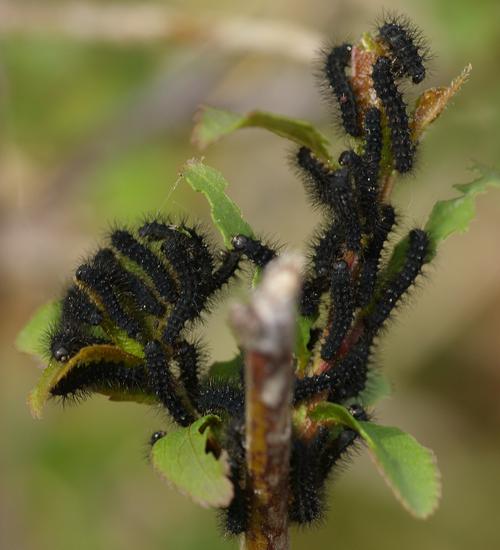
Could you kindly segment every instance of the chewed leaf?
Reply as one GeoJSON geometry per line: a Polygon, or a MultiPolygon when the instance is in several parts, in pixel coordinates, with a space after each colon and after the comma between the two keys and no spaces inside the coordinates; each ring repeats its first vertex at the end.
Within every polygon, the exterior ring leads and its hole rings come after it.
{"type": "Polygon", "coordinates": [[[228,183],[220,172],[198,160],[194,159],[187,162],[182,171],[182,176],[185,180],[195,191],[200,192],[205,195],[210,205],[212,218],[214,223],[222,235],[225,243],[226,247],[231,248],[231,241],[232,237],[238,234],[242,234],[246,236],[253,237],[253,232],[251,228],[243,218],[239,207],[226,195],[225,190],[228,185],[228,183]]]}
{"type": "MultiPolygon", "coordinates": [[[[475,215],[475,200],[477,195],[484,193],[490,188],[500,188],[500,173],[484,166],[478,166],[474,167],[482,174],[472,182],[465,184],[457,184],[452,186],[461,193],[457,198],[439,201],[435,204],[426,224],[425,229],[429,234],[431,242],[431,256],[429,260],[435,255],[439,244],[455,233],[462,233],[468,230],[469,226],[475,215]]],[[[386,271],[387,276],[393,273],[400,268],[404,259],[408,243],[407,236],[397,243],[394,249],[386,271]]]]}
{"type": "Polygon", "coordinates": [[[370,454],[382,476],[397,498],[410,513],[419,518],[423,519],[431,515],[437,507],[441,492],[440,477],[433,452],[422,446],[410,435],[394,427],[381,426],[370,422],[358,421],[342,406],[331,403],[321,403],[310,415],[316,421],[330,421],[336,424],[343,424],[358,432],[367,444],[370,454]]]}
{"type": "MultiPolygon", "coordinates": [[[[42,410],[50,395],[51,390],[56,386],[58,382],[74,368],[85,368],[85,364],[90,364],[97,361],[104,361],[121,363],[132,368],[140,363],[140,359],[114,346],[108,345],[94,345],[83,348],[66,363],[61,363],[54,360],[50,360],[35,388],[31,391],[28,397],[28,402],[32,415],[36,418],[40,418],[42,414],[42,410]]],[[[109,392],[103,391],[102,393],[116,399],[116,397],[109,392]]],[[[122,399],[131,400],[131,396],[126,398],[122,395],[122,399]]],[[[143,402],[142,397],[138,402],[143,402]]]]}
{"type": "Polygon", "coordinates": [[[209,449],[208,440],[211,435],[211,426],[220,422],[216,416],[210,415],[199,419],[188,427],[179,429],[167,435],[154,444],[152,451],[152,464],[164,478],[170,482],[182,493],[186,494],[199,504],[205,507],[225,507],[231,502],[234,492],[232,484],[228,478],[229,468],[226,452],[222,452],[217,458],[209,449]]]}
{"type": "Polygon", "coordinates": [[[199,148],[203,149],[220,139],[239,129],[253,127],[267,130],[277,135],[309,148],[319,157],[330,162],[331,158],[328,148],[330,144],[327,138],[312,125],[308,122],[262,111],[254,111],[244,114],[240,114],[211,107],[205,106],[198,113],[197,122],[193,131],[192,140],[199,148]]]}
{"type": "Polygon", "coordinates": [[[48,328],[57,324],[61,315],[61,305],[59,301],[51,301],[40,307],[33,315],[25,326],[21,330],[17,336],[15,343],[16,347],[19,351],[24,352],[39,357],[43,357],[43,340],[48,328]]]}
{"type": "Polygon", "coordinates": [[[468,79],[472,70],[472,65],[468,64],[464,69],[460,75],[451,82],[450,86],[433,88],[425,91],[417,100],[415,110],[412,119],[411,124],[412,138],[417,142],[425,130],[444,110],[452,98],[461,88],[468,79]]]}
{"type": "Polygon", "coordinates": [[[456,198],[437,202],[434,206],[425,228],[429,234],[434,245],[434,253],[436,249],[437,244],[456,232],[461,233],[467,231],[471,222],[475,215],[475,199],[477,195],[484,193],[490,188],[500,188],[500,173],[485,167],[476,166],[476,168],[481,174],[478,178],[471,182],[466,184],[458,184],[453,187],[462,193],[456,198]]]}

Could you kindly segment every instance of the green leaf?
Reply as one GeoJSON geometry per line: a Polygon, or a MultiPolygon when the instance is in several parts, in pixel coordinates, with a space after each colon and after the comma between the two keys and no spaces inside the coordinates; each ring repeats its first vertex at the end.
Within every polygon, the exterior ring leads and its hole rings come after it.
{"type": "Polygon", "coordinates": [[[61,313],[61,306],[59,301],[51,301],[42,306],[36,311],[28,322],[21,330],[18,334],[15,342],[16,348],[20,351],[42,358],[44,354],[43,345],[43,341],[49,327],[56,325],[60,319],[61,313]]]}
{"type": "Polygon", "coordinates": [[[152,461],[153,465],[165,479],[172,483],[179,491],[189,496],[196,502],[205,507],[225,507],[231,502],[234,492],[232,484],[228,478],[229,466],[225,451],[217,458],[206,446],[211,433],[211,426],[220,422],[217,416],[209,415],[198,420],[188,427],[180,429],[168,434],[157,442],[152,448],[152,461]]]}
{"type": "Polygon", "coordinates": [[[142,344],[128,336],[126,332],[110,322],[104,320],[102,327],[105,332],[120,349],[129,354],[142,359],[145,357],[144,350],[142,344]]]}
{"type": "Polygon", "coordinates": [[[30,393],[27,400],[31,413],[34,418],[41,418],[43,408],[50,395],[50,389],[55,385],[55,381],[63,367],[60,363],[54,360],[50,360],[47,366],[43,371],[42,375],[37,384],[30,393]]]}
{"type": "MultiPolygon", "coordinates": [[[[136,356],[127,353],[114,345],[101,344],[84,347],[66,363],[62,363],[51,359],[34,389],[30,393],[28,397],[28,402],[32,415],[36,418],[41,418],[43,407],[51,395],[51,391],[58,383],[63,378],[69,375],[75,369],[84,369],[88,365],[98,362],[113,362],[128,366],[133,368],[141,364],[141,359],[136,356]]],[[[143,395],[119,394],[111,391],[104,384],[103,388],[96,388],[96,392],[109,396],[112,400],[131,400],[142,403],[146,402],[151,403],[151,398],[143,395]]]]}
{"type": "Polygon", "coordinates": [[[298,316],[297,325],[296,338],[295,353],[297,360],[299,370],[302,371],[307,367],[311,354],[310,350],[308,349],[308,345],[310,338],[310,331],[313,324],[314,320],[308,317],[298,316]]]}
{"type": "Polygon", "coordinates": [[[435,254],[438,243],[446,239],[455,232],[462,233],[468,230],[469,226],[475,215],[475,200],[477,195],[485,193],[490,188],[500,188],[500,173],[492,170],[486,167],[478,166],[475,168],[480,172],[480,176],[472,182],[465,184],[457,184],[453,186],[462,194],[454,199],[439,201],[435,204],[427,223],[425,229],[429,234],[434,247],[433,253],[435,254]]]}
{"type": "Polygon", "coordinates": [[[230,383],[239,383],[243,366],[243,356],[241,352],[233,358],[227,361],[215,362],[209,367],[209,378],[216,378],[222,381],[230,383]]]}
{"type": "Polygon", "coordinates": [[[319,157],[328,161],[332,160],[329,150],[330,144],[327,138],[312,125],[308,122],[261,111],[252,111],[246,114],[240,114],[211,107],[205,106],[199,111],[197,123],[193,131],[192,141],[202,149],[222,138],[239,129],[251,127],[265,129],[277,135],[309,148],[319,157]]]}
{"type": "MultiPolygon", "coordinates": [[[[485,193],[490,188],[500,188],[500,173],[484,166],[478,165],[474,168],[480,172],[480,176],[470,183],[453,185],[462,194],[452,199],[439,201],[434,205],[425,227],[430,237],[431,243],[431,249],[429,257],[429,261],[435,256],[439,244],[453,234],[466,232],[475,216],[475,200],[477,195],[485,193]]],[[[408,244],[408,238],[405,237],[395,245],[385,274],[389,276],[399,270],[403,264],[408,244]]]]}
{"type": "Polygon", "coordinates": [[[328,402],[321,402],[310,413],[310,417],[314,420],[320,422],[330,422],[343,424],[351,428],[360,433],[361,428],[358,422],[349,412],[346,408],[340,405],[328,402]]]}
{"type": "Polygon", "coordinates": [[[236,204],[226,195],[225,190],[228,184],[220,172],[204,164],[198,160],[194,159],[187,162],[182,171],[182,176],[186,181],[195,191],[200,192],[206,197],[210,205],[212,218],[214,223],[222,235],[227,248],[231,248],[231,240],[233,236],[240,234],[250,237],[254,236],[251,228],[243,218],[240,210],[236,204]]]}
{"type": "Polygon", "coordinates": [[[419,518],[424,519],[430,516],[437,508],[441,492],[440,476],[437,467],[434,452],[422,446],[410,435],[394,427],[387,427],[368,422],[360,422],[362,429],[361,435],[367,443],[372,452],[371,454],[381,474],[398,499],[409,512],[419,518]]]}
{"type": "Polygon", "coordinates": [[[409,243],[408,236],[405,236],[395,245],[391,256],[387,265],[384,271],[384,275],[383,279],[390,278],[402,268],[406,255],[409,243]]]}
{"type": "Polygon", "coordinates": [[[331,403],[321,403],[312,411],[311,416],[314,420],[338,423],[345,425],[358,432],[367,444],[371,456],[382,476],[402,505],[414,516],[423,519],[431,515],[437,507],[441,492],[440,479],[433,452],[419,444],[413,437],[394,427],[387,427],[364,421],[358,421],[342,406],[331,403]]]}
{"type": "MultiPolygon", "coordinates": [[[[46,355],[46,350],[43,349],[44,345],[44,339],[50,327],[57,325],[59,322],[61,314],[61,301],[51,301],[40,307],[33,315],[26,325],[22,328],[17,337],[15,342],[16,348],[20,351],[42,358],[46,355]]],[[[144,358],[144,352],[141,344],[128,337],[125,331],[119,329],[111,323],[104,323],[103,328],[108,336],[124,351],[138,357],[144,358]]]]}

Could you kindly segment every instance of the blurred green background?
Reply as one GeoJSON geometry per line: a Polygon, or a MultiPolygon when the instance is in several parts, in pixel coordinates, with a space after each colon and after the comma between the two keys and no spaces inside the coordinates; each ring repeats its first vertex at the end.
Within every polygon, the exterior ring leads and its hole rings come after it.
{"type": "MultiPolygon", "coordinates": [[[[356,39],[386,8],[405,13],[424,30],[435,54],[426,86],[446,84],[472,61],[473,77],[421,143],[417,173],[401,181],[394,198],[403,214],[403,226],[423,223],[434,201],[454,195],[450,185],[471,180],[467,168],[473,160],[500,168],[500,4],[498,0],[344,1],[329,0],[109,2],[27,2],[0,1],[0,446],[0,546],[1,550],[132,549],[236,549],[237,543],[220,537],[215,513],[197,507],[160,481],[145,459],[149,434],[166,424],[162,415],[138,405],[110,403],[100,397],[64,411],[49,405],[42,422],[31,419],[24,400],[41,373],[33,360],[14,351],[14,337],[35,308],[57,294],[79,260],[91,251],[112,222],[128,223],[151,211],[176,212],[208,221],[208,209],[202,198],[175,182],[183,160],[199,154],[189,142],[195,106],[206,103],[242,111],[256,107],[310,119],[343,143],[319,97],[312,64],[322,40],[356,39]]],[[[394,384],[394,396],[377,407],[376,416],[381,423],[400,426],[437,452],[445,489],[440,510],[427,522],[413,520],[395,501],[363,452],[333,485],[328,515],[318,529],[293,531],[293,548],[447,550],[500,548],[497,505],[500,494],[500,193],[494,192],[478,199],[477,218],[468,234],[450,238],[379,347],[378,360],[394,384]]],[[[301,247],[316,222],[288,160],[290,145],[261,131],[246,130],[206,151],[207,162],[221,169],[231,183],[230,195],[242,206],[246,217],[262,234],[301,247]]],[[[235,348],[224,322],[228,306],[223,303],[205,329],[210,350],[217,359],[228,359],[235,348]]]]}

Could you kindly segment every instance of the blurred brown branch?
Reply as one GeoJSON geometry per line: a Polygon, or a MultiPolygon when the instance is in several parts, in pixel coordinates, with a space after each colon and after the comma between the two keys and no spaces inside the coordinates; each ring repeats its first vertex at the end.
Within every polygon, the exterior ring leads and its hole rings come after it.
{"type": "Polygon", "coordinates": [[[249,550],[286,550],[288,546],[288,478],[291,436],[291,422],[293,379],[292,356],[295,338],[295,320],[296,302],[301,280],[302,257],[293,255],[283,255],[266,268],[262,281],[253,294],[250,304],[234,306],[231,317],[231,323],[245,352],[246,420],[246,449],[250,491],[249,503],[250,517],[243,547],[249,550]]]}
{"type": "Polygon", "coordinates": [[[0,34],[14,33],[19,34],[60,34],[74,39],[115,42],[143,42],[169,39],[174,41],[195,43],[206,42],[213,46],[232,51],[245,52],[252,51],[278,54],[304,62],[311,61],[322,37],[316,32],[288,22],[256,19],[248,17],[230,17],[220,14],[190,13],[163,5],[142,3],[122,5],[105,5],[79,1],[58,4],[35,2],[23,2],[4,0],[0,2],[0,34]]]}

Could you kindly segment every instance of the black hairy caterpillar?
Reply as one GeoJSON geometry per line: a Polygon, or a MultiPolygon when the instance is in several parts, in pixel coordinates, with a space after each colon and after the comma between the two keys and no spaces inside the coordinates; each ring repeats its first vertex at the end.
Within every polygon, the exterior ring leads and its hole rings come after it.
{"type": "Polygon", "coordinates": [[[188,396],[192,401],[199,397],[199,370],[203,360],[199,344],[192,343],[185,341],[181,341],[177,347],[173,357],[176,361],[179,367],[180,373],[180,380],[188,396]]]}
{"type": "Polygon", "coordinates": [[[352,184],[352,172],[347,166],[336,170],[330,170],[305,147],[300,147],[297,156],[297,163],[306,175],[305,185],[314,202],[332,211],[337,221],[343,228],[347,246],[352,250],[359,250],[361,231],[360,221],[356,211],[355,199],[352,184]]]}
{"type": "Polygon", "coordinates": [[[67,375],[58,382],[52,390],[52,395],[65,398],[72,397],[77,399],[85,397],[93,392],[120,391],[132,394],[137,393],[143,393],[147,383],[147,375],[143,367],[131,367],[118,363],[102,361],[98,361],[91,364],[73,368],[67,375]]]}
{"type": "Polygon", "coordinates": [[[332,170],[317,158],[309,148],[303,146],[299,148],[296,157],[296,161],[299,168],[304,176],[304,185],[306,192],[309,196],[311,201],[314,206],[330,206],[332,201],[330,186],[330,178],[332,170]]]}
{"type": "Polygon", "coordinates": [[[245,532],[248,526],[250,494],[247,485],[247,481],[244,444],[245,432],[243,413],[243,409],[241,409],[234,415],[227,428],[223,437],[223,444],[229,455],[230,477],[234,490],[234,496],[229,506],[222,511],[221,518],[226,532],[230,535],[238,535],[245,532]]]}
{"type": "Polygon", "coordinates": [[[124,330],[131,338],[141,339],[141,330],[138,322],[134,315],[127,310],[119,299],[118,295],[126,295],[131,290],[125,286],[125,281],[120,272],[114,269],[114,264],[109,262],[109,256],[113,256],[112,250],[104,249],[97,253],[91,262],[83,264],[75,271],[75,280],[81,284],[100,301],[108,316],[119,328],[124,330]]]}
{"type": "MultiPolygon", "coordinates": [[[[330,400],[334,402],[341,402],[346,399],[357,395],[364,389],[371,347],[373,340],[389,317],[399,300],[412,284],[420,273],[429,253],[429,239],[424,230],[414,229],[409,234],[409,243],[404,262],[400,269],[381,289],[368,315],[363,320],[365,331],[347,354],[336,363],[334,368],[319,375],[307,377],[297,380],[295,390],[295,402],[299,402],[322,392],[328,391],[330,400]]],[[[333,301],[334,317],[336,304],[342,315],[351,314],[352,298],[347,278],[339,285],[337,290],[339,297],[333,301]]],[[[332,326],[321,351],[323,360],[329,360],[338,347],[340,338],[335,339],[336,347],[330,346],[332,326]]],[[[334,335],[338,331],[345,335],[345,324],[342,318],[338,325],[333,331],[334,335]]],[[[386,214],[388,227],[393,219],[393,211],[388,208],[386,214]]],[[[345,268],[341,272],[346,273],[345,268]]]]}
{"type": "Polygon", "coordinates": [[[122,230],[115,230],[111,236],[111,243],[115,249],[141,267],[153,282],[160,297],[169,302],[175,301],[176,296],[175,284],[168,270],[161,260],[150,250],[143,244],[137,241],[128,231],[122,230]]]}
{"type": "Polygon", "coordinates": [[[315,277],[313,278],[309,278],[303,283],[299,306],[300,313],[305,317],[313,317],[317,316],[322,296],[328,289],[329,283],[327,277],[315,277]]]}
{"type": "Polygon", "coordinates": [[[363,160],[368,171],[370,172],[368,176],[373,185],[376,185],[378,177],[379,165],[381,160],[382,146],[381,115],[380,110],[374,106],[367,109],[365,116],[364,122],[365,136],[365,147],[363,160]]]}
{"type": "Polygon", "coordinates": [[[341,258],[342,250],[341,244],[344,239],[344,233],[340,225],[334,222],[321,232],[318,235],[314,240],[312,246],[312,251],[310,254],[311,274],[304,282],[299,304],[299,308],[302,315],[312,317],[317,315],[322,295],[328,291],[330,283],[329,276],[333,262],[341,258]]]}
{"type": "Polygon", "coordinates": [[[330,328],[321,349],[321,357],[326,361],[331,360],[337,352],[345,336],[351,325],[354,312],[354,295],[352,285],[351,273],[346,262],[341,260],[333,264],[332,268],[331,291],[332,304],[334,305],[331,319],[329,320],[330,328]]]}
{"type": "Polygon", "coordinates": [[[128,292],[132,301],[134,302],[139,311],[159,317],[163,316],[166,311],[166,306],[155,295],[154,290],[141,280],[141,278],[123,267],[120,263],[118,259],[110,249],[103,248],[96,254],[95,258],[100,257],[101,263],[105,265],[107,270],[114,274],[115,282],[128,292]]]}
{"type": "Polygon", "coordinates": [[[149,223],[140,228],[136,237],[126,230],[118,229],[111,234],[110,240],[117,253],[110,248],[102,248],[91,259],[80,266],[75,273],[76,285],[71,286],[62,301],[62,314],[60,325],[55,329],[50,343],[51,355],[57,360],[65,362],[82,348],[91,344],[110,342],[93,336],[91,326],[100,325],[107,319],[135,339],[144,343],[156,337],[163,337],[164,345],[172,345],[177,341],[186,322],[198,316],[207,304],[207,300],[235,275],[241,255],[238,251],[226,253],[217,267],[203,237],[194,231],[188,233],[185,228],[154,220],[155,226],[169,229],[159,238],[161,242],[160,255],[149,247],[149,223]],[[145,273],[142,277],[128,265],[129,260],[145,273]],[[158,319],[152,324],[148,318],[158,319]]]}
{"type": "Polygon", "coordinates": [[[372,107],[366,111],[364,120],[365,138],[365,144],[364,153],[361,160],[363,165],[364,170],[361,175],[365,177],[356,183],[359,199],[359,205],[361,213],[364,219],[364,229],[369,232],[373,229],[373,223],[377,216],[376,212],[378,199],[379,187],[378,183],[379,171],[382,153],[382,141],[381,114],[379,109],[372,107]]]}
{"type": "Polygon", "coordinates": [[[64,363],[79,352],[83,348],[94,345],[110,343],[110,339],[93,336],[85,328],[77,324],[74,320],[71,322],[63,317],[63,324],[52,328],[49,335],[49,356],[58,361],[64,363]]]}
{"type": "Polygon", "coordinates": [[[258,240],[242,235],[236,235],[231,241],[235,250],[239,251],[243,254],[256,265],[263,268],[268,263],[276,256],[276,251],[258,240]]]}
{"type": "MultiPolygon", "coordinates": [[[[346,458],[358,438],[358,433],[348,428],[341,429],[338,435],[332,437],[328,429],[321,427],[309,442],[297,437],[293,438],[290,469],[290,483],[291,499],[289,515],[291,521],[301,524],[309,524],[316,521],[322,517],[324,509],[325,491],[325,482],[337,463],[346,458]]],[[[367,413],[358,405],[353,405],[350,409],[351,414],[358,420],[368,420],[367,413]]]]}
{"type": "Polygon", "coordinates": [[[197,409],[204,414],[213,413],[217,414],[222,413],[226,413],[232,416],[239,416],[243,413],[244,401],[244,394],[242,389],[230,384],[212,381],[210,381],[202,386],[196,400],[197,409]]]}
{"type": "Polygon", "coordinates": [[[420,273],[429,253],[429,238],[426,232],[417,228],[409,232],[409,241],[404,262],[399,272],[390,280],[384,285],[372,309],[364,321],[365,325],[370,332],[377,332],[388,318],[391,312],[408,289],[413,284],[420,273]]]}
{"type": "Polygon", "coordinates": [[[184,323],[200,314],[209,298],[233,276],[239,264],[241,253],[236,251],[226,253],[217,267],[204,238],[191,228],[179,227],[155,219],[141,227],[136,236],[122,229],[113,230],[110,240],[117,253],[109,248],[103,248],[75,271],[76,283],[70,287],[62,301],[62,313],[60,323],[51,332],[49,346],[50,354],[56,361],[67,362],[85,348],[96,345],[113,345],[113,338],[107,335],[107,323],[111,323],[144,345],[145,361],[143,365],[132,366],[101,360],[87,360],[74,366],[52,390],[53,395],[83,397],[94,391],[121,391],[144,394],[163,404],[175,421],[182,425],[187,425],[194,420],[194,406],[192,402],[199,397],[198,376],[200,357],[199,347],[180,338],[184,323]],[[170,253],[163,258],[148,246],[153,227],[164,232],[154,238],[161,241],[160,253],[170,253]],[[129,267],[128,259],[145,271],[142,277],[129,267]],[[172,374],[170,365],[176,362],[180,372],[178,378],[172,374]],[[179,259],[182,253],[189,259],[189,270],[179,259]],[[95,335],[94,327],[101,329],[99,336],[95,335]],[[176,295],[178,300],[173,304],[169,302],[176,295]]]}
{"type": "Polygon", "coordinates": [[[328,443],[329,434],[327,428],[320,428],[310,441],[306,441],[299,438],[294,439],[291,453],[290,470],[290,480],[291,500],[289,514],[292,521],[302,524],[310,523],[320,518],[323,510],[324,490],[324,483],[325,473],[321,463],[323,454],[328,443]]]}
{"type": "Polygon", "coordinates": [[[182,401],[182,395],[179,395],[178,387],[168,367],[168,359],[161,345],[158,341],[150,341],[145,347],[146,367],[150,384],[157,398],[166,408],[176,422],[182,426],[186,426],[190,424],[194,421],[194,416],[187,410],[186,406],[182,401]]]}
{"type": "Polygon", "coordinates": [[[364,389],[365,385],[372,338],[361,338],[351,349],[348,354],[338,361],[334,367],[318,375],[309,376],[297,380],[294,393],[294,402],[299,403],[316,395],[327,392],[329,396],[329,401],[340,403],[350,398],[355,397],[364,389]]]}
{"type": "Polygon", "coordinates": [[[346,69],[350,62],[352,49],[352,45],[348,44],[344,44],[333,48],[325,55],[324,66],[324,70],[328,83],[336,98],[340,109],[343,127],[348,134],[357,137],[361,135],[358,118],[358,109],[355,96],[346,74],[346,69]]]}
{"type": "Polygon", "coordinates": [[[428,49],[425,47],[421,32],[414,28],[406,18],[399,16],[390,16],[383,21],[378,27],[378,32],[381,39],[388,47],[391,53],[393,60],[393,72],[398,77],[410,76],[414,84],[418,84],[424,80],[426,75],[425,62],[429,56],[428,49]]]}
{"type": "Polygon", "coordinates": [[[352,185],[352,173],[347,167],[343,167],[333,173],[331,180],[332,206],[337,219],[343,226],[345,234],[345,242],[348,249],[359,252],[361,236],[361,226],[359,216],[356,210],[356,206],[354,193],[352,185]]]}
{"type": "Polygon", "coordinates": [[[384,57],[379,57],[373,66],[372,77],[374,88],[385,109],[391,133],[391,146],[394,159],[395,168],[401,173],[407,172],[412,169],[415,150],[415,146],[412,141],[409,126],[408,116],[406,110],[406,105],[399,90],[398,90],[392,70],[390,58],[384,57]]]}
{"type": "MultiPolygon", "coordinates": [[[[277,256],[277,248],[249,235],[233,234],[229,248],[216,254],[199,228],[158,218],[146,219],[137,230],[116,227],[105,244],[78,268],[62,300],[60,321],[51,330],[47,347],[51,360],[70,365],[50,393],[63,399],[84,398],[94,392],[138,395],[162,407],[176,424],[185,427],[204,415],[217,415],[221,423],[207,452],[228,453],[228,476],[234,488],[234,498],[221,513],[228,534],[244,533],[249,523],[251,495],[245,453],[245,384],[242,367],[230,381],[210,377],[205,368],[201,344],[188,338],[189,329],[208,312],[220,289],[232,280],[246,261],[262,269],[277,256]],[[131,359],[118,343],[125,337],[142,351],[131,359]]],[[[353,46],[345,44],[332,48],[323,61],[323,72],[339,104],[345,131],[353,137],[336,162],[322,160],[309,147],[300,146],[293,161],[304,177],[304,189],[323,218],[309,243],[309,261],[302,285],[298,310],[310,326],[307,345],[310,355],[295,373],[293,406],[307,408],[322,399],[348,407],[355,418],[366,421],[370,415],[352,401],[361,401],[378,335],[429,259],[430,239],[426,232],[415,228],[408,233],[406,252],[397,270],[386,264],[387,240],[396,223],[395,211],[384,194],[388,172],[409,172],[413,167],[416,145],[412,140],[405,102],[397,85],[398,79],[409,75],[416,84],[425,77],[425,53],[413,30],[399,20],[389,19],[379,26],[378,51],[385,51],[370,64],[373,83],[369,100],[356,96],[353,46]]],[[[290,522],[308,525],[323,516],[327,480],[356,444],[357,432],[341,426],[330,427],[320,423],[305,431],[298,421],[292,429],[288,503],[290,522]]],[[[166,434],[159,430],[149,438],[152,447],[166,434]]]]}
{"type": "Polygon", "coordinates": [[[357,298],[358,306],[364,307],[369,303],[374,293],[380,261],[381,253],[388,236],[394,225],[396,220],[394,208],[389,205],[383,205],[377,214],[375,220],[375,227],[368,243],[364,251],[363,265],[359,276],[358,283],[357,298]]]}
{"type": "Polygon", "coordinates": [[[68,290],[62,308],[62,321],[63,325],[70,324],[72,319],[79,319],[84,322],[94,326],[99,325],[102,321],[102,315],[97,306],[92,302],[84,291],[79,286],[71,286],[68,290]]]}
{"type": "Polygon", "coordinates": [[[166,433],[165,431],[161,430],[154,432],[150,437],[149,442],[150,446],[152,446],[158,441],[164,437],[165,437],[166,433]]]}

